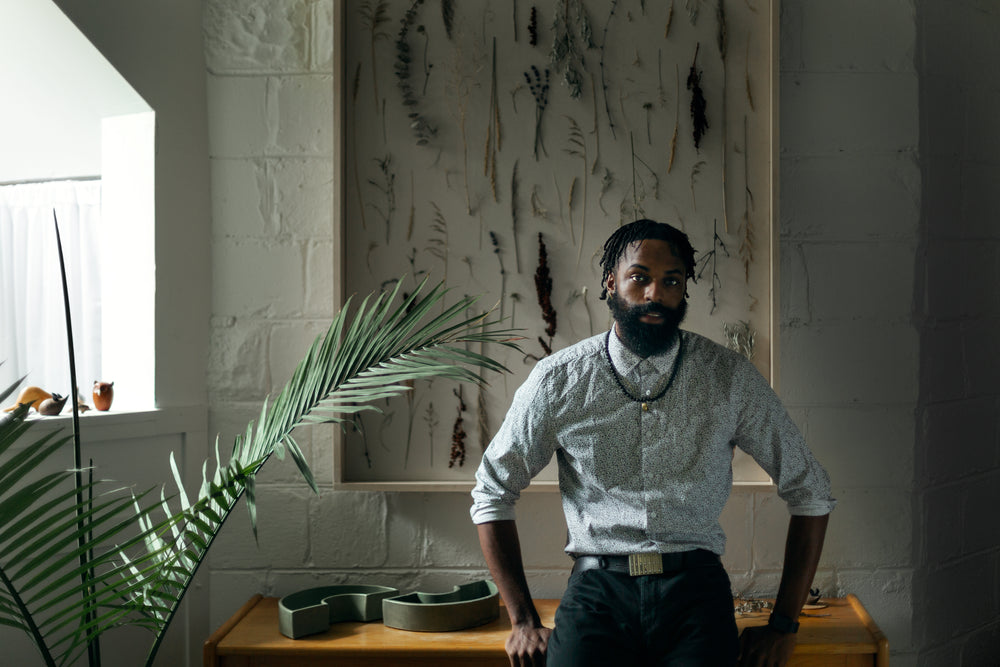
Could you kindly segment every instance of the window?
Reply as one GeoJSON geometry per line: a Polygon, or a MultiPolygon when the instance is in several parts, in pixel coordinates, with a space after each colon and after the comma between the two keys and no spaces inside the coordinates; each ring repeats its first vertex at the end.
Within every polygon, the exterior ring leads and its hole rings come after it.
{"type": "Polygon", "coordinates": [[[0,222],[0,362],[0,387],[27,373],[29,383],[57,393],[69,393],[61,288],[51,223],[53,207],[59,217],[70,278],[78,379],[81,392],[88,401],[93,380],[116,382],[115,409],[153,408],[155,267],[154,260],[154,112],[136,92],[50,0],[0,8],[0,59],[11,64],[0,77],[5,99],[17,102],[0,106],[0,182],[6,199],[35,211],[31,226],[9,214],[7,223],[0,222]],[[71,211],[84,212],[74,223],[71,211]]]}

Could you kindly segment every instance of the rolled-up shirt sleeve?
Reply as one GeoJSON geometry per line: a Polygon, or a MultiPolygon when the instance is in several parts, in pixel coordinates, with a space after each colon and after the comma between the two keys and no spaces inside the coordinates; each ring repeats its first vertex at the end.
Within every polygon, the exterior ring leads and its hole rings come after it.
{"type": "Polygon", "coordinates": [[[828,514],[836,507],[836,500],[832,498],[830,480],[827,472],[811,452],[800,431],[791,419],[781,401],[767,382],[751,364],[747,363],[742,370],[745,393],[750,399],[741,406],[738,435],[734,444],[750,454],[773,479],[779,497],[786,502],[789,511],[792,515],[817,516],[828,514]]]}
{"type": "Polygon", "coordinates": [[[547,417],[549,395],[546,390],[548,364],[541,362],[534,368],[527,379],[515,393],[513,400],[502,425],[485,452],[476,474],[476,483],[472,493],[473,503],[470,513],[475,524],[515,519],[515,504],[521,492],[552,458],[556,444],[548,426],[550,421],[547,417]]]}

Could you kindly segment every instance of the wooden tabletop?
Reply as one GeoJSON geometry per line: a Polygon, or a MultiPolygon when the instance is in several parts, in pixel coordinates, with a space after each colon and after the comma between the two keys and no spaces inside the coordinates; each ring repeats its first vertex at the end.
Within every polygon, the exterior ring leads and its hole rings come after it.
{"type": "MultiPolygon", "coordinates": [[[[328,631],[295,640],[287,638],[278,631],[278,599],[258,596],[252,598],[204,643],[204,667],[259,665],[303,666],[324,664],[405,665],[430,665],[469,664],[504,667],[509,664],[502,649],[511,627],[506,611],[501,607],[500,617],[489,624],[461,631],[438,633],[411,632],[387,627],[378,621],[368,623],[350,622],[333,624],[328,631]]],[[[862,664],[888,666],[888,643],[858,599],[851,595],[846,598],[824,600],[828,607],[807,612],[816,616],[802,617],[795,654],[803,659],[798,664],[827,664],[812,661],[806,656],[829,655],[867,657],[862,664]]],[[[558,600],[535,600],[536,606],[544,624],[552,628],[558,600]]],[[[767,623],[767,611],[736,617],[739,628],[767,623]]],[[[850,661],[835,664],[856,664],[850,661]]]]}

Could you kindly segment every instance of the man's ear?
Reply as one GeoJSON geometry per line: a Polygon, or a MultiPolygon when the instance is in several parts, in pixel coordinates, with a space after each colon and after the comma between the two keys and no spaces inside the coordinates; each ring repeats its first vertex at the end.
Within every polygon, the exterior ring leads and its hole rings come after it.
{"type": "Polygon", "coordinates": [[[605,283],[605,287],[609,293],[615,293],[615,275],[612,273],[610,273],[607,278],[605,283]]]}

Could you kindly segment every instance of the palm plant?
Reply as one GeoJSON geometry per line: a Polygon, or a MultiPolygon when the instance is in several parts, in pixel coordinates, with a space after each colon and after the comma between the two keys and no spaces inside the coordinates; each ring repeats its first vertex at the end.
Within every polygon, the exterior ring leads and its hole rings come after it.
{"type": "MultiPolygon", "coordinates": [[[[352,313],[350,300],[308,350],[286,386],[271,403],[266,399],[258,417],[235,442],[231,456],[223,462],[216,439],[214,473],[206,460],[198,493],[188,494],[172,457],[170,463],[177,488],[174,497],[149,498],[149,492],[137,497],[106,482],[78,479],[76,470],[41,473],[44,464],[62,452],[72,436],[49,435],[33,440],[25,437],[32,425],[24,404],[0,419],[0,624],[17,627],[29,635],[46,665],[69,665],[86,653],[91,667],[100,664],[99,637],[108,630],[127,624],[151,629],[154,639],[145,664],[150,665],[187,589],[227,517],[244,494],[256,536],[255,476],[271,455],[290,455],[314,492],[318,487],[292,431],[298,426],[313,423],[345,423],[362,411],[381,411],[373,402],[410,392],[412,381],[431,377],[483,384],[483,371],[506,371],[498,361],[465,349],[471,343],[495,343],[516,348],[515,338],[487,313],[471,318],[464,315],[476,299],[464,298],[434,316],[431,312],[444,300],[447,290],[440,284],[428,290],[426,279],[410,296],[398,300],[401,280],[393,291],[367,297],[352,313]]],[[[17,384],[0,393],[0,402],[16,390],[17,384]]]]}

